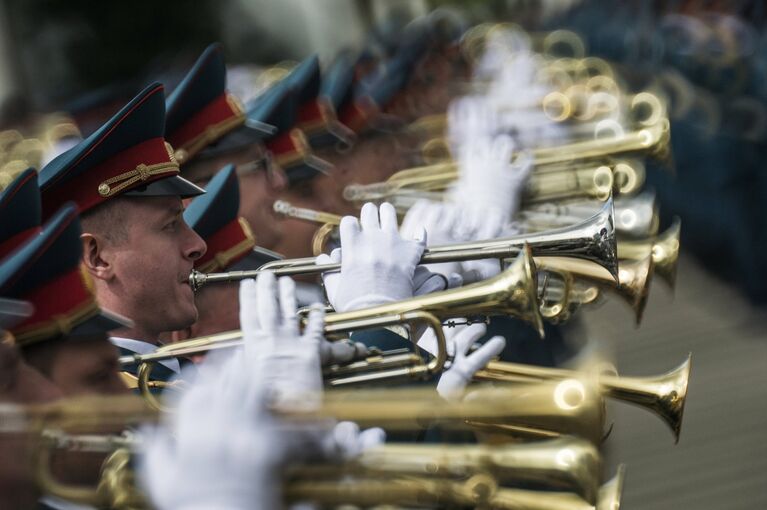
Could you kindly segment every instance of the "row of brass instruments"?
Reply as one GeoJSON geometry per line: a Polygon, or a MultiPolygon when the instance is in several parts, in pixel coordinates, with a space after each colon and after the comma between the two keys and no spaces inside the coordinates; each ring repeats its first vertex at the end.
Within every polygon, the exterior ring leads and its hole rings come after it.
{"type": "MultiPolygon", "coordinates": [[[[322,508],[489,508],[523,510],[618,510],[624,485],[625,467],[605,480],[602,446],[610,432],[606,401],[635,405],[658,416],[678,443],[682,428],[691,362],[690,356],[664,375],[623,376],[609,363],[586,364],[572,370],[493,360],[476,374],[462,399],[450,402],[423,387],[383,388],[393,382],[432,380],[452,363],[445,328],[456,321],[503,316],[522,320],[543,337],[545,323],[565,324],[582,316],[578,312],[613,297],[628,305],[626,319],[640,326],[655,275],[672,290],[676,282],[680,229],[679,219],[661,231],[656,195],[644,189],[646,162],[672,167],[669,145],[670,127],[662,99],[648,90],[627,95],[607,62],[585,56],[574,33],[527,34],[545,52],[564,45],[575,55],[565,58],[547,57],[540,70],[557,87],[540,101],[525,108],[542,110],[549,121],[563,124],[573,136],[564,143],[543,143],[513,158],[533,157],[533,168],[523,192],[521,209],[512,222],[514,233],[502,238],[428,247],[421,264],[497,259],[502,270],[497,276],[455,288],[354,311],[326,313],[325,337],[340,341],[361,330],[396,328],[412,339],[412,349],[371,349],[365,358],[323,368],[326,392],[317,408],[275,406],[272,412],[288,422],[350,421],[400,432],[422,432],[436,427],[473,438],[445,444],[394,442],[374,447],[345,462],[294,465],[280,479],[286,503],[310,501],[322,508]],[[430,328],[436,340],[435,353],[423,352],[413,335],[430,328]]],[[[137,376],[124,375],[140,396],[72,399],[39,406],[6,406],[0,410],[4,431],[33,430],[35,473],[46,494],[102,508],[138,509],[148,506],[136,483],[132,462],[142,443],[138,427],[174,410],[158,393],[184,390],[185,381],[158,382],[152,375],[158,363],[243,346],[242,331],[236,330],[163,345],[152,352],[121,357],[121,364],[138,366],[137,376]],[[64,452],[96,452],[104,455],[99,485],[83,486],[64,482],[54,468],[54,459],[64,452]]],[[[459,174],[459,163],[452,159],[445,115],[422,118],[405,129],[420,140],[419,155],[424,165],[395,172],[384,182],[348,184],[343,197],[353,203],[390,201],[402,215],[419,200],[445,201],[459,174]]],[[[195,292],[207,286],[253,278],[265,270],[281,276],[310,276],[340,269],[340,264],[317,264],[314,257],[271,261],[255,271],[189,274],[189,284],[195,292]]],[[[277,200],[273,207],[279,215],[318,224],[311,248],[316,256],[335,247],[342,216],[277,200]]],[[[461,50],[473,62],[507,26],[481,25],[466,33],[461,50]]],[[[460,85],[475,91],[488,85],[474,82],[460,85]]]]}

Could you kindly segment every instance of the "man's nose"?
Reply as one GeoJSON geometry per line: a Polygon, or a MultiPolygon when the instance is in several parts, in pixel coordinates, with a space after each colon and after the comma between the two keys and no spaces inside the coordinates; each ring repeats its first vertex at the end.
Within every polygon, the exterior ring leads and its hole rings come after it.
{"type": "Polygon", "coordinates": [[[193,261],[197,260],[204,255],[207,249],[207,246],[205,242],[195,231],[185,224],[186,226],[187,233],[185,245],[183,250],[185,258],[193,261]]]}

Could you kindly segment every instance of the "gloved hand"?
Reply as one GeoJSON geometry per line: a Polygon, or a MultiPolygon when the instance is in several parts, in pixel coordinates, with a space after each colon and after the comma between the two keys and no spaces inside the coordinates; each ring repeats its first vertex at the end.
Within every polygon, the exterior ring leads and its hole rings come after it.
{"type": "Polygon", "coordinates": [[[459,399],[477,371],[486,366],[488,362],[501,353],[505,346],[505,339],[500,336],[493,337],[482,346],[471,354],[467,354],[474,343],[486,333],[486,326],[482,324],[472,324],[456,334],[453,340],[455,347],[455,356],[451,366],[441,375],[437,387],[438,393],[445,399],[459,399]]]}
{"type": "Polygon", "coordinates": [[[261,273],[256,281],[246,279],[240,283],[240,322],[244,340],[246,358],[252,363],[251,369],[263,375],[265,385],[281,399],[303,399],[321,393],[323,385],[320,364],[320,345],[323,339],[324,321],[324,309],[317,307],[310,312],[304,332],[300,335],[296,313],[295,284],[292,279],[285,277],[277,281],[272,273],[261,273]]]}
{"type": "MultiPolygon", "coordinates": [[[[500,213],[494,209],[486,210],[477,206],[467,210],[456,204],[422,200],[415,203],[408,212],[401,228],[404,237],[410,233],[422,229],[426,230],[430,245],[441,245],[470,242],[497,238],[505,222],[500,213]]],[[[451,282],[449,288],[489,278],[499,273],[501,268],[500,263],[496,258],[474,261],[452,262],[426,265],[429,270],[443,274],[451,282]],[[451,280],[460,281],[459,285],[454,285],[451,280]]]]}
{"type": "MultiPolygon", "coordinates": [[[[403,237],[409,238],[425,230],[430,246],[453,244],[457,242],[454,233],[455,226],[459,220],[460,210],[445,203],[426,200],[419,200],[409,209],[403,220],[400,230],[403,237]]],[[[426,267],[431,271],[439,273],[449,278],[453,275],[460,274],[461,268],[459,262],[447,262],[436,264],[430,264],[426,267]]]]}
{"type": "Polygon", "coordinates": [[[340,227],[341,253],[335,251],[329,256],[321,255],[316,259],[319,264],[337,262],[342,264],[340,273],[323,275],[327,296],[334,309],[340,312],[358,309],[413,297],[415,289],[414,281],[415,271],[426,245],[426,236],[423,231],[416,240],[406,240],[399,234],[395,209],[388,203],[381,204],[380,209],[368,202],[363,206],[359,221],[352,217],[343,217],[340,227]]]}
{"type": "MultiPolygon", "coordinates": [[[[467,210],[462,210],[454,229],[455,243],[464,243],[495,239],[499,239],[506,223],[500,211],[493,209],[486,209],[479,207],[474,207],[467,210]]],[[[500,273],[502,268],[500,259],[487,259],[464,261],[460,262],[460,273],[465,284],[473,283],[490,278],[500,273]]]]}
{"type": "Polygon", "coordinates": [[[269,410],[270,401],[263,373],[254,370],[244,352],[238,351],[232,355],[220,353],[207,357],[189,388],[178,396],[175,413],[167,415],[159,426],[143,428],[143,456],[139,457],[138,478],[157,510],[193,510],[222,509],[233,510],[282,508],[281,485],[282,469],[288,465],[321,459],[340,460],[350,458],[384,441],[383,431],[376,429],[360,432],[356,425],[349,422],[333,423],[292,422],[288,425],[274,417],[269,410]]]}
{"type": "Polygon", "coordinates": [[[475,138],[470,140],[459,162],[459,177],[449,191],[449,197],[465,211],[479,209],[480,214],[487,214],[487,211],[493,211],[506,221],[510,221],[517,212],[521,201],[521,195],[528,177],[532,169],[532,157],[526,154],[520,155],[512,165],[511,159],[514,148],[514,143],[509,136],[498,136],[493,139],[475,138]]]}
{"type": "Polygon", "coordinates": [[[499,120],[497,108],[489,103],[483,96],[463,96],[452,101],[448,107],[447,116],[448,120],[447,135],[449,146],[454,159],[459,160],[463,157],[469,140],[479,138],[483,139],[493,137],[499,130],[499,120]]]}

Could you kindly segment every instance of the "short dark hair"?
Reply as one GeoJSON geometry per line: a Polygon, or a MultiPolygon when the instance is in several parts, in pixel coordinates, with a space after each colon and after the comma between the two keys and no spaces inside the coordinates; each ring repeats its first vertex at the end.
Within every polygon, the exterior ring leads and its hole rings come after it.
{"type": "Polygon", "coordinates": [[[100,235],[112,243],[118,244],[128,240],[128,230],[124,215],[125,211],[125,204],[131,199],[128,197],[117,197],[107,201],[88,211],[81,215],[81,223],[83,232],[100,235]]]}

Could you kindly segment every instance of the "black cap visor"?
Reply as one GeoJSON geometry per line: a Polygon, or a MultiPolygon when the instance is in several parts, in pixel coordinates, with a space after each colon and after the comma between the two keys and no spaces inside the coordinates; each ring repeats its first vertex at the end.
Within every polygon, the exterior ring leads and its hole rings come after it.
{"type": "Polygon", "coordinates": [[[122,195],[127,196],[148,197],[155,196],[178,196],[181,198],[191,198],[205,193],[204,189],[177,175],[154,181],[144,186],[127,191],[122,195]]]}

